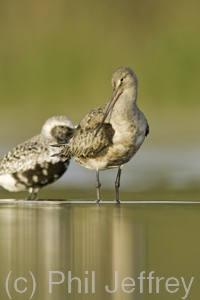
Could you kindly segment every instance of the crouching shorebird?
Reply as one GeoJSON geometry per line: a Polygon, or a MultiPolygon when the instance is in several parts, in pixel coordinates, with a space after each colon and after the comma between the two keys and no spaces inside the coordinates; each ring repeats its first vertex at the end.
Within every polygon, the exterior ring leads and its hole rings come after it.
{"type": "Polygon", "coordinates": [[[52,183],[60,178],[68,168],[70,162],[70,158],[69,156],[65,162],[58,157],[50,157],[55,153],[55,149],[50,148],[50,144],[54,143],[66,143],[71,136],[74,130],[72,122],[67,118],[63,116],[56,116],[47,120],[43,126],[40,134],[19,145],[5,155],[0,161],[0,185],[10,191],[16,191],[28,190],[29,194],[27,200],[33,200],[37,199],[37,194],[40,189],[41,188],[46,185],[52,183]]]}
{"type": "Polygon", "coordinates": [[[132,158],[138,150],[142,144],[149,131],[148,123],[144,115],[139,109],[136,102],[137,98],[138,81],[136,75],[130,67],[121,67],[115,71],[111,79],[113,90],[113,94],[111,100],[102,106],[98,108],[91,110],[78,125],[75,130],[71,139],[64,145],[53,145],[61,148],[60,153],[54,155],[60,157],[66,160],[70,157],[74,157],[75,161],[89,169],[96,170],[97,203],[100,201],[100,189],[99,170],[104,170],[114,168],[118,168],[118,171],[115,183],[116,195],[116,202],[119,202],[119,192],[121,172],[122,166],[132,158]]]}

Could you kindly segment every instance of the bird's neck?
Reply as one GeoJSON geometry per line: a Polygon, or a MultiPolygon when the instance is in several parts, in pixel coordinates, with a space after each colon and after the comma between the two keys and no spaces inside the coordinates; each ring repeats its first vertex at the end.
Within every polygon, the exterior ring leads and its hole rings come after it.
{"type": "Polygon", "coordinates": [[[121,96],[118,99],[115,105],[111,114],[111,118],[122,119],[126,118],[126,116],[134,115],[134,114],[138,109],[136,101],[137,99],[137,92],[134,90],[130,91],[130,90],[123,92],[121,96]]]}

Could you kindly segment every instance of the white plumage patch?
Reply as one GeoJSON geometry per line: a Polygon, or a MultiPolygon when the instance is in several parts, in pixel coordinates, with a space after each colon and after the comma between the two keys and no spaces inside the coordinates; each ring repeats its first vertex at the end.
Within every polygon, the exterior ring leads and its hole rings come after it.
{"type": "Polygon", "coordinates": [[[25,185],[21,184],[22,183],[18,184],[20,183],[17,184],[17,182],[13,177],[11,174],[4,174],[0,175],[0,185],[6,189],[10,191],[16,192],[24,190],[26,190],[26,189],[25,185]]]}
{"type": "Polygon", "coordinates": [[[37,175],[33,175],[32,180],[33,178],[33,181],[37,183],[38,181],[38,176],[37,175]]]}
{"type": "Polygon", "coordinates": [[[48,175],[48,171],[45,169],[42,170],[43,175],[47,176],[48,175]]]}

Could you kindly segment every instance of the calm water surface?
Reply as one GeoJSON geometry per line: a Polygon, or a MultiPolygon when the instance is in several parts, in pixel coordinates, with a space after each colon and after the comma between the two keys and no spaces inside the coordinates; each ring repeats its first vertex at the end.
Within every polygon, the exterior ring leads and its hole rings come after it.
{"type": "Polygon", "coordinates": [[[199,256],[200,242],[200,204],[123,204],[119,205],[111,204],[100,205],[92,204],[6,204],[0,203],[0,210],[0,299],[9,299],[5,286],[6,279],[10,273],[7,286],[11,299],[30,299],[33,288],[33,275],[36,282],[36,289],[32,299],[58,300],[67,299],[182,299],[198,299],[200,295],[200,260],[199,256]],[[152,271],[153,280],[147,279],[152,271]]]}

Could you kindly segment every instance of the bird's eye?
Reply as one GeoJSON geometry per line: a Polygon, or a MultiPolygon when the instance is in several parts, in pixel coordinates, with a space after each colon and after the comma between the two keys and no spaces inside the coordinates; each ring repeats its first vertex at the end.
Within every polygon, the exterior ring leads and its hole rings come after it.
{"type": "Polygon", "coordinates": [[[121,82],[123,82],[124,78],[121,78],[121,82]]]}

